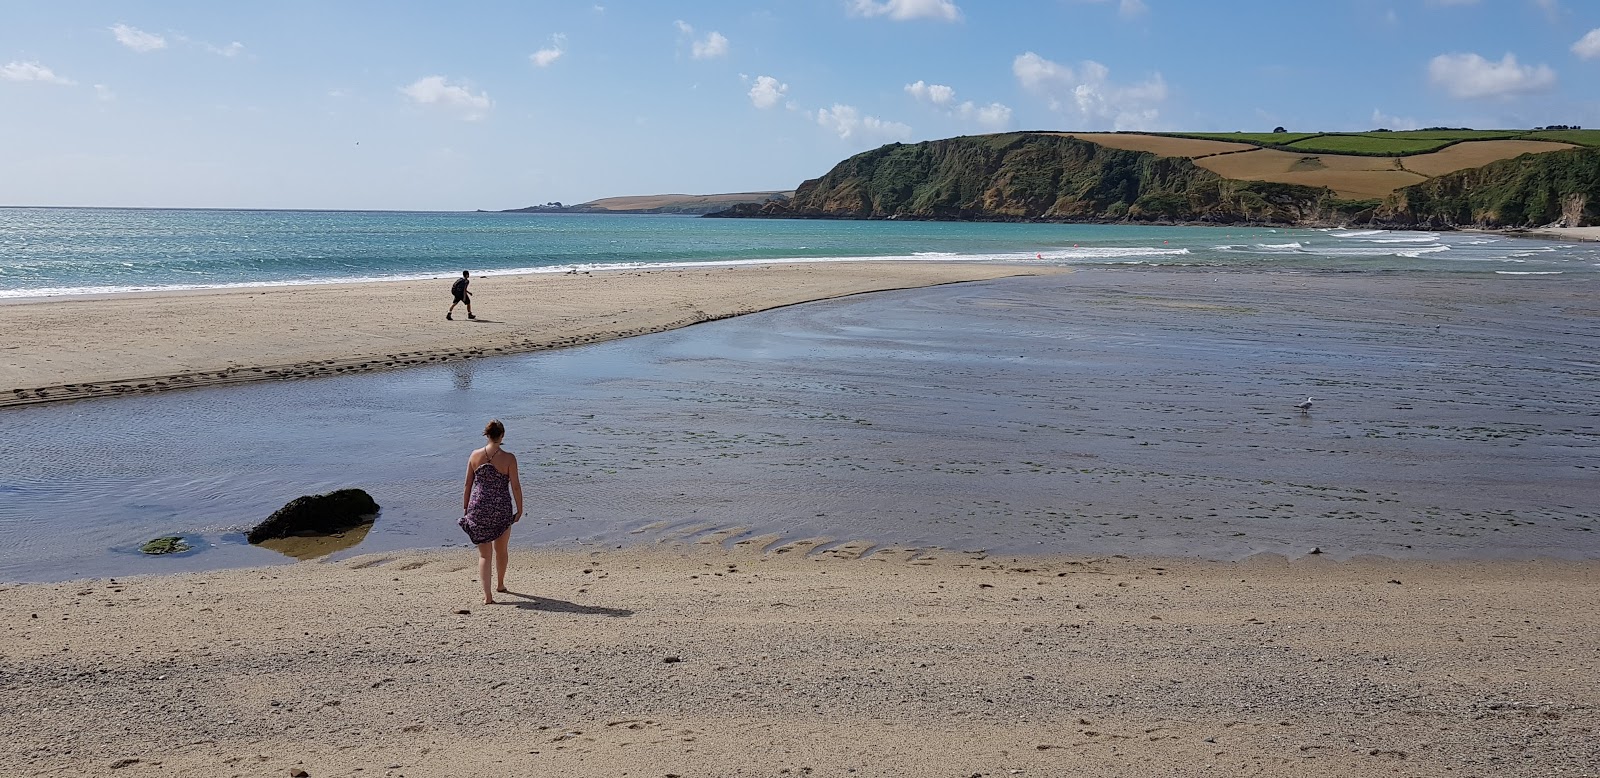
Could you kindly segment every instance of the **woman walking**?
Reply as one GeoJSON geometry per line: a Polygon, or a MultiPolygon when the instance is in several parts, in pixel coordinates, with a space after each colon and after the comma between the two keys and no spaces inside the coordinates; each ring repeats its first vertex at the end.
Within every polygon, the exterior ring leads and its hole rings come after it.
{"type": "Polygon", "coordinates": [[[483,430],[489,444],[469,455],[463,500],[464,514],[459,523],[480,552],[479,577],[482,584],[485,604],[494,604],[493,591],[506,592],[505,580],[511,526],[521,518],[523,501],[516,456],[500,447],[506,429],[499,420],[492,420],[483,430]],[[490,576],[492,572],[497,573],[495,587],[491,591],[490,576]]]}

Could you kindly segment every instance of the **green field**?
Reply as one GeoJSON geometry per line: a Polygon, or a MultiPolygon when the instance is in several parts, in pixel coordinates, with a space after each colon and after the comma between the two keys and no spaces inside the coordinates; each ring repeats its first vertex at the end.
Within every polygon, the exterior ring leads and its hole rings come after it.
{"type": "Polygon", "coordinates": [[[1360,133],[1367,137],[1392,137],[1412,139],[1465,140],[1484,140],[1515,139],[1527,134],[1526,130],[1417,130],[1413,131],[1400,131],[1385,133],[1360,133]]]}
{"type": "Polygon", "coordinates": [[[1261,145],[1280,145],[1315,136],[1320,133],[1241,133],[1151,133],[1171,136],[1246,143],[1261,145]]]}
{"type": "Polygon", "coordinates": [[[1414,130],[1408,131],[1342,133],[1269,133],[1253,132],[1217,133],[1149,133],[1163,136],[1235,142],[1301,152],[1374,156],[1405,156],[1432,152],[1458,142],[1480,140],[1540,140],[1562,142],[1585,146],[1600,146],[1600,130],[1414,130]]]}
{"type": "Polygon", "coordinates": [[[1436,150],[1452,143],[1450,139],[1409,138],[1397,133],[1374,133],[1358,135],[1323,135],[1286,145],[1287,150],[1340,154],[1373,155],[1402,155],[1422,153],[1436,150]]]}
{"type": "Polygon", "coordinates": [[[1521,139],[1532,140],[1543,140],[1570,143],[1583,146],[1600,146],[1600,130],[1557,130],[1553,131],[1537,131],[1521,136],[1521,139]]]}

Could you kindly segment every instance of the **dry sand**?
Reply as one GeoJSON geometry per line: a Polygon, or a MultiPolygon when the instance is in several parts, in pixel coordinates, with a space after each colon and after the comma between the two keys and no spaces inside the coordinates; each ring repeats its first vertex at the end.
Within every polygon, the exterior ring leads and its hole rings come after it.
{"type": "Polygon", "coordinates": [[[874,291],[1061,271],[990,264],[898,262],[852,262],[692,268],[603,273],[478,276],[471,285],[478,320],[467,322],[465,308],[456,306],[456,321],[445,321],[451,279],[35,300],[0,304],[0,330],[8,334],[0,354],[0,406],[152,391],[191,386],[355,372],[585,344],[668,329],[801,302],[874,291]]]}
{"type": "Polygon", "coordinates": [[[173,576],[1,588],[0,775],[309,776],[1150,776],[1595,776],[1600,770],[1600,582],[1589,563],[1407,563],[1261,557],[1237,563],[1095,558],[1022,559],[940,552],[929,558],[891,549],[857,560],[866,543],[808,555],[806,542],[759,553],[760,540],[726,550],[707,544],[618,551],[515,552],[507,605],[478,605],[474,553],[456,550],[173,576]]]}

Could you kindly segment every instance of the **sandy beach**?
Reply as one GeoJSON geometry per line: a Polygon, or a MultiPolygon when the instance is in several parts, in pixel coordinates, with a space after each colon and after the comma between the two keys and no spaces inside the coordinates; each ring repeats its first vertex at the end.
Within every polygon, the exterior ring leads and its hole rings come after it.
{"type": "Polygon", "coordinates": [[[457,306],[455,321],[445,321],[451,279],[117,295],[92,298],[30,300],[0,304],[0,326],[8,341],[0,352],[0,406],[262,380],[348,373],[571,346],[654,332],[797,303],[875,291],[1061,271],[1054,268],[955,263],[851,262],[717,267],[574,274],[537,274],[476,277],[471,286],[478,320],[467,322],[464,308],[457,306]]]}
{"type": "Polygon", "coordinates": [[[858,560],[865,543],[814,551],[810,542],[765,549],[757,539],[725,549],[715,544],[516,553],[505,605],[478,605],[471,551],[405,553],[274,568],[7,587],[0,602],[3,643],[0,771],[7,775],[328,776],[548,775],[613,776],[875,775],[880,776],[1146,775],[1465,776],[1595,775],[1600,765],[1600,578],[1590,563],[1406,563],[1258,557],[1233,564],[1106,557],[1034,559],[887,549],[858,560]]]}
{"type": "Polygon", "coordinates": [[[1553,227],[1530,230],[1524,233],[1529,236],[1556,240],[1582,242],[1593,242],[1600,241],[1600,227],[1568,227],[1562,228],[1553,227]]]}

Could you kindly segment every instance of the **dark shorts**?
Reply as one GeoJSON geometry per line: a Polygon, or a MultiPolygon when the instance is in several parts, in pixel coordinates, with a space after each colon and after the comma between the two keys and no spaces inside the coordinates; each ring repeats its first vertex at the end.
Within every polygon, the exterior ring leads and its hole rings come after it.
{"type": "Polygon", "coordinates": [[[460,303],[467,302],[470,298],[470,293],[464,292],[453,293],[453,303],[460,303]]]}

